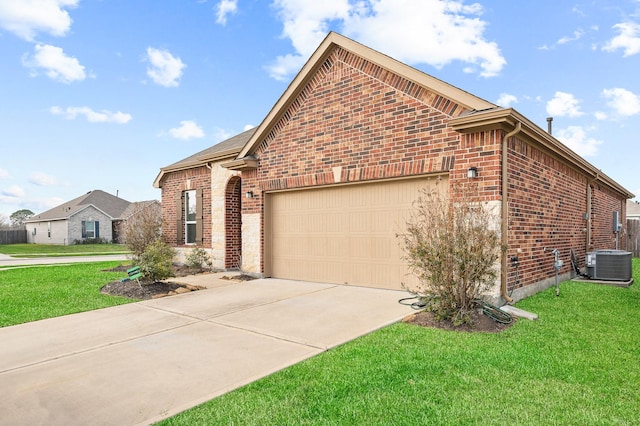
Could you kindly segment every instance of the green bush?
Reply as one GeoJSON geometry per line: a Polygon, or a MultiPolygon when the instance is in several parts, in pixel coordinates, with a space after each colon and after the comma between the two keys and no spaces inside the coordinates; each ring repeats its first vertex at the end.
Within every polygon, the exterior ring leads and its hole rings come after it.
{"type": "Polygon", "coordinates": [[[193,269],[198,269],[211,268],[213,264],[212,260],[208,253],[202,248],[198,247],[194,247],[189,253],[186,257],[186,265],[193,269]]]}
{"type": "Polygon", "coordinates": [[[155,241],[147,245],[144,251],[138,258],[138,264],[143,275],[147,279],[155,282],[173,276],[173,270],[172,266],[173,258],[175,254],[174,249],[169,246],[160,239],[156,239],[155,241]]]}

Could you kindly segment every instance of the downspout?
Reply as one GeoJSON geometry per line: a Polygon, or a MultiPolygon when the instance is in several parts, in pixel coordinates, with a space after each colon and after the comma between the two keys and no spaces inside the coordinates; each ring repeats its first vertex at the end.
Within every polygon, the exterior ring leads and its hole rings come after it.
{"type": "Polygon", "coordinates": [[[585,253],[588,253],[590,249],[591,237],[591,226],[592,222],[591,218],[592,214],[591,215],[592,207],[592,193],[591,186],[595,181],[599,179],[599,173],[596,173],[594,178],[587,182],[587,198],[586,202],[587,206],[586,210],[586,240],[585,253]]]}
{"type": "Polygon", "coordinates": [[[513,299],[508,295],[507,286],[507,258],[508,236],[508,151],[507,140],[511,137],[520,132],[522,126],[519,120],[514,129],[502,137],[502,166],[501,175],[502,197],[501,228],[501,288],[500,290],[502,298],[508,303],[512,303],[513,299]]]}

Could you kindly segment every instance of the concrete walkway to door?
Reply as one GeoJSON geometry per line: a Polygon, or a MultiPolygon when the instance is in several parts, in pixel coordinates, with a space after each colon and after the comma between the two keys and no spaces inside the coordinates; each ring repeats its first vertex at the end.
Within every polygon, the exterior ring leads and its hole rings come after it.
{"type": "Polygon", "coordinates": [[[206,290],[24,324],[0,329],[0,425],[132,425],[153,423],[398,320],[412,311],[397,301],[407,293],[399,291],[272,279],[264,279],[238,283],[200,276],[196,284],[210,284],[206,290]]]}

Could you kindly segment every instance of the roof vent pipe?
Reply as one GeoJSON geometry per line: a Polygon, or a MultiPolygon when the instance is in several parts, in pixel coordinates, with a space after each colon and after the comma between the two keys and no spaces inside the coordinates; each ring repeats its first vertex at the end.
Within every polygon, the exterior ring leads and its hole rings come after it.
{"type": "Polygon", "coordinates": [[[553,117],[548,117],[546,118],[548,125],[548,134],[551,135],[552,135],[552,125],[553,117]]]}

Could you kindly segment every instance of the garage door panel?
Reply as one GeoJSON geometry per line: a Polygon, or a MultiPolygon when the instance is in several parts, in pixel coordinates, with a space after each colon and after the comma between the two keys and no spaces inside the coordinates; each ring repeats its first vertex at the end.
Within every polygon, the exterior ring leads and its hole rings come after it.
{"type": "MultiPolygon", "coordinates": [[[[416,282],[402,259],[402,254],[396,234],[403,231],[413,203],[420,195],[420,189],[435,186],[438,178],[428,178],[379,182],[268,194],[267,222],[270,226],[265,245],[265,255],[273,277],[400,289],[403,282],[416,282]]],[[[437,183],[440,190],[449,188],[446,178],[437,183]]]]}

